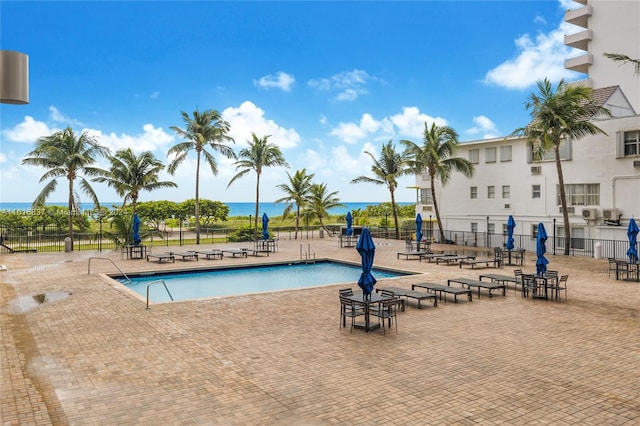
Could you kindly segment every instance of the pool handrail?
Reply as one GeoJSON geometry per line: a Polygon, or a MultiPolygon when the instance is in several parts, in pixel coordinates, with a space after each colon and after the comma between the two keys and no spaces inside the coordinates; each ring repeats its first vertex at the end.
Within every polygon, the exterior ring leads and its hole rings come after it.
{"type": "Polygon", "coordinates": [[[90,257],[88,261],[88,274],[90,274],[91,262],[92,259],[99,259],[106,260],[110,261],[127,280],[128,284],[132,280],[127,276],[125,272],[123,272],[119,266],[111,259],[107,257],[90,257]]]}
{"type": "Polygon", "coordinates": [[[149,289],[152,284],[162,283],[166,290],[172,302],[174,300],[164,280],[160,279],[161,280],[156,280],[149,283],[146,287],[146,308],[148,311],[149,307],[149,289]]]}

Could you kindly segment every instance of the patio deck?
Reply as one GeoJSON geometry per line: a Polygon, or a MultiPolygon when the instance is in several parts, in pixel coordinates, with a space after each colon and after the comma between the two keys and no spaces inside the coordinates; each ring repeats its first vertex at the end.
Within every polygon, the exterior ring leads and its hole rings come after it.
{"type": "MultiPolygon", "coordinates": [[[[92,261],[92,275],[87,275],[87,263],[90,256],[108,257],[127,272],[275,262],[298,259],[301,241],[279,241],[279,251],[269,258],[224,258],[213,263],[150,263],[143,260],[120,260],[120,253],[7,254],[0,257],[9,270],[0,272],[1,385],[0,414],[3,425],[124,424],[317,425],[348,424],[522,424],[634,425],[640,423],[640,284],[607,278],[607,260],[548,255],[550,266],[569,276],[568,303],[526,299],[512,295],[439,305],[437,309],[408,309],[398,315],[398,332],[381,333],[339,330],[338,288],[358,285],[354,282],[306,289],[152,305],[147,311],[142,300],[106,281],[100,274],[118,272],[109,261],[92,261]],[[55,295],[50,302],[34,305],[32,295],[44,293],[55,295]]],[[[415,271],[420,275],[378,280],[379,284],[405,287],[421,281],[444,283],[453,275],[478,279],[478,270],[444,268],[431,263],[398,261],[396,253],[404,249],[404,241],[377,240],[375,265],[415,271]]],[[[317,257],[360,261],[356,250],[341,250],[335,238],[308,241],[317,257]]],[[[181,251],[225,248],[221,245],[182,246],[181,251]]],[[[511,274],[513,267],[505,267],[500,273],[511,274]]]]}

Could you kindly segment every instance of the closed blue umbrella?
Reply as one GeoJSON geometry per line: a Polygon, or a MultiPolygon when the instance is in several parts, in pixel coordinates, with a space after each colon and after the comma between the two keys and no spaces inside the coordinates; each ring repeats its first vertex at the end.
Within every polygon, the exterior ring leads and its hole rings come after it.
{"type": "Polygon", "coordinates": [[[139,232],[140,232],[141,221],[136,212],[133,216],[132,235],[132,241],[134,245],[137,245],[141,243],[141,240],[139,232]]]}
{"type": "Polygon", "coordinates": [[[353,223],[353,218],[351,212],[349,211],[346,216],[346,236],[351,236],[353,233],[352,225],[353,223]]]}
{"type": "Polygon", "coordinates": [[[375,246],[368,227],[364,227],[356,245],[356,248],[361,257],[362,263],[362,273],[358,281],[358,285],[362,290],[365,297],[370,297],[370,296],[377,281],[371,273],[375,252],[375,246]]]}
{"type": "Polygon", "coordinates": [[[544,225],[540,222],[538,226],[537,240],[536,245],[536,256],[537,254],[536,266],[537,274],[542,275],[546,272],[548,261],[544,256],[546,252],[546,246],[547,234],[544,225]]]}
{"type": "Polygon", "coordinates": [[[512,216],[513,215],[509,215],[507,223],[507,236],[506,249],[510,251],[513,250],[514,246],[514,237],[513,239],[514,228],[516,227],[516,223],[512,216]]]}
{"type": "Polygon", "coordinates": [[[629,257],[631,263],[638,262],[638,252],[636,247],[637,243],[637,236],[640,230],[634,218],[631,218],[628,227],[627,233],[629,241],[630,246],[627,252],[627,256],[629,257]]]}
{"type": "Polygon", "coordinates": [[[419,242],[421,241],[423,237],[422,228],[422,218],[419,212],[416,217],[416,241],[419,242]]]}
{"type": "Polygon", "coordinates": [[[268,240],[269,238],[268,225],[269,219],[266,213],[263,213],[262,220],[262,228],[263,240],[268,240]]]}

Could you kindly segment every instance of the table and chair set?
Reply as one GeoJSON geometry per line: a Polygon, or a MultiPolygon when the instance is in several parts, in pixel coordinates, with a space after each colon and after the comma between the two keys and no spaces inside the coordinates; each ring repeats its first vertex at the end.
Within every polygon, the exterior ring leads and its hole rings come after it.
{"type": "Polygon", "coordinates": [[[610,278],[611,272],[615,272],[615,280],[633,281],[640,282],[640,261],[636,262],[632,262],[628,259],[624,259],[608,258],[609,269],[608,273],[610,278]]]}

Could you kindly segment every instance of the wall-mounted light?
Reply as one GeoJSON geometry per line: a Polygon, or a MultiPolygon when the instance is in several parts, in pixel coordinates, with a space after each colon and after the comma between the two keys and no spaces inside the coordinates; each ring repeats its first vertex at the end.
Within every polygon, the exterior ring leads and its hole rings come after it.
{"type": "Polygon", "coordinates": [[[11,104],[29,104],[29,60],[28,55],[16,51],[0,50],[0,102],[11,104]]]}

